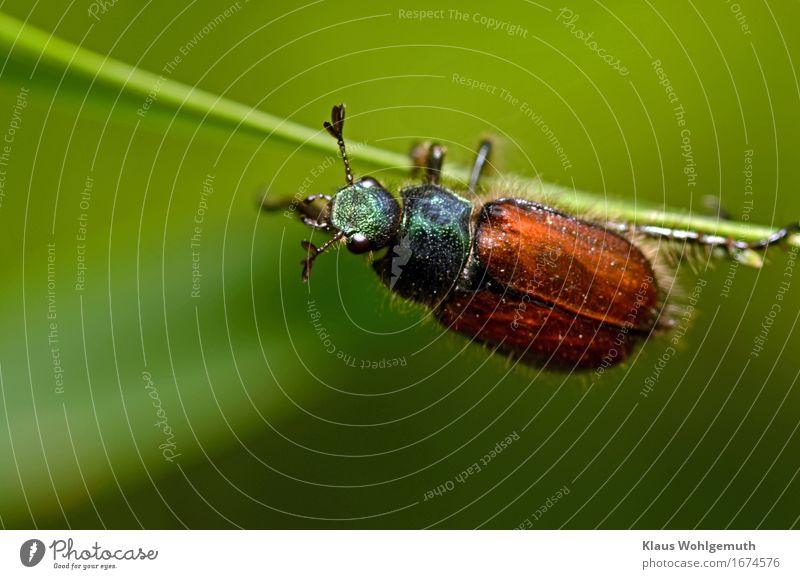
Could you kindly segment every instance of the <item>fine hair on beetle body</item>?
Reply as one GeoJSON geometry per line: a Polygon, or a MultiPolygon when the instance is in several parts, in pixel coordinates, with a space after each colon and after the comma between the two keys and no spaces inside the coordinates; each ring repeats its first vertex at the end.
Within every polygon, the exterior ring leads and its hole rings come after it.
{"type": "MultiPolygon", "coordinates": [[[[301,221],[311,228],[331,235],[320,247],[303,240],[302,280],[308,281],[314,262],[333,244],[345,245],[352,254],[367,254],[379,279],[393,295],[425,308],[440,325],[515,361],[537,367],[565,372],[607,369],[625,362],[647,340],[672,328],[684,298],[675,277],[691,246],[725,250],[732,255],[766,249],[800,229],[796,222],[759,241],[747,242],[700,231],[666,228],[656,224],[630,223],[598,210],[574,214],[558,197],[517,181],[493,179],[491,186],[484,189],[482,179],[492,151],[492,140],[481,140],[467,186],[442,180],[445,147],[433,142],[415,146],[410,155],[418,180],[404,184],[395,195],[372,176],[354,177],[343,136],[345,107],[337,104],[323,127],[337,142],[344,168],[345,184],[333,194],[310,195],[296,205],[301,221]]],[[[263,201],[264,210],[278,210],[295,201],[263,201]]]]}

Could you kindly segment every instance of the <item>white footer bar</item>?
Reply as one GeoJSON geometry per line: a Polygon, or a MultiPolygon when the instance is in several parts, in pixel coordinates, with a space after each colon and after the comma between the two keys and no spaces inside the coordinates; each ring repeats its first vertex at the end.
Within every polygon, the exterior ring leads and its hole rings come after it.
{"type": "Polygon", "coordinates": [[[800,532],[790,531],[352,531],[0,531],[0,577],[179,577],[186,573],[200,573],[204,576],[316,577],[357,579],[361,578],[488,577],[550,577],[575,576],[579,573],[619,578],[634,577],[800,577],[800,532]]]}

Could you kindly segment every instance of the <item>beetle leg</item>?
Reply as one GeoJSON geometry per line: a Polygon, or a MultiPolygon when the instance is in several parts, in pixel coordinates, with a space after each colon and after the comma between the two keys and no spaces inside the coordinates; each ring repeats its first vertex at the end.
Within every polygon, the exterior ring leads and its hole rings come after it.
{"type": "Polygon", "coordinates": [[[317,200],[321,199],[325,199],[327,201],[332,201],[332,196],[325,194],[315,194],[307,197],[303,200],[303,203],[310,204],[317,200]]]}
{"type": "Polygon", "coordinates": [[[280,198],[276,200],[272,197],[265,196],[261,198],[260,205],[261,209],[268,212],[282,210],[292,212],[297,211],[302,222],[306,225],[315,229],[330,230],[330,226],[327,220],[327,213],[332,198],[330,195],[322,194],[315,194],[299,200],[297,196],[280,198]],[[315,202],[322,199],[328,202],[322,207],[315,202]]]}
{"type": "Polygon", "coordinates": [[[485,167],[488,161],[489,156],[491,152],[492,144],[488,139],[485,139],[480,142],[475,161],[470,175],[469,186],[470,191],[474,192],[476,189],[485,167]]]}
{"type": "Polygon", "coordinates": [[[730,252],[734,250],[756,250],[765,249],[769,246],[780,242],[796,232],[800,231],[800,223],[793,223],[779,229],[764,239],[753,241],[736,240],[729,237],[689,230],[677,229],[648,225],[636,226],[625,223],[612,223],[607,224],[609,229],[622,233],[637,232],[650,237],[655,237],[709,246],[720,246],[725,248],[730,252]]]}
{"type": "Polygon", "coordinates": [[[326,194],[315,194],[305,198],[299,208],[301,215],[301,219],[304,224],[314,229],[323,230],[330,230],[330,225],[327,221],[325,213],[329,210],[332,197],[326,194]],[[314,202],[321,199],[327,202],[323,207],[314,206],[314,202]]]}
{"type": "Polygon", "coordinates": [[[440,180],[445,150],[441,145],[435,143],[431,145],[426,162],[426,168],[425,181],[430,184],[439,184],[440,180]]]}
{"type": "Polygon", "coordinates": [[[425,169],[424,181],[431,184],[439,184],[445,151],[445,148],[436,143],[423,143],[413,147],[410,154],[413,165],[412,174],[414,177],[419,169],[425,169]]]}
{"type": "Polygon", "coordinates": [[[755,242],[747,242],[735,241],[734,244],[744,244],[744,248],[740,245],[736,245],[734,246],[740,249],[766,249],[769,245],[777,243],[785,239],[790,235],[800,230],[800,223],[792,223],[778,230],[766,238],[755,242]]]}
{"type": "Polygon", "coordinates": [[[430,143],[415,143],[409,152],[409,156],[411,161],[411,177],[416,178],[420,170],[426,166],[426,163],[430,146],[430,143]]]}
{"type": "Polygon", "coordinates": [[[302,215],[301,218],[302,222],[307,226],[317,230],[323,230],[327,231],[330,230],[330,225],[324,222],[320,222],[305,215],[302,215]]]}

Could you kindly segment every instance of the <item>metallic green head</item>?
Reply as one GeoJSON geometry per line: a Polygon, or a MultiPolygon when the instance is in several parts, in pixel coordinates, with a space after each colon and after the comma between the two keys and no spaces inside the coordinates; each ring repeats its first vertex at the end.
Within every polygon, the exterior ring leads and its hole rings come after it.
{"type": "Polygon", "coordinates": [[[347,243],[348,249],[354,253],[362,253],[383,248],[390,244],[394,238],[398,229],[401,215],[401,209],[395,198],[374,179],[369,177],[364,177],[359,181],[344,187],[336,192],[331,203],[329,222],[332,227],[341,232],[347,243]]]}
{"type": "Polygon", "coordinates": [[[318,248],[309,241],[303,241],[301,245],[307,252],[302,274],[303,280],[308,281],[314,260],[334,243],[344,238],[349,250],[354,253],[362,253],[387,247],[394,239],[400,224],[402,210],[397,201],[378,181],[370,177],[354,180],[348,159],[342,134],[345,116],[345,105],[335,105],[331,113],[331,121],[323,123],[325,130],[337,140],[345,171],[346,185],[337,191],[333,197],[323,194],[311,195],[296,205],[302,221],[312,228],[333,232],[333,236],[318,248]],[[323,199],[329,203],[321,208],[317,202],[323,199]]]}

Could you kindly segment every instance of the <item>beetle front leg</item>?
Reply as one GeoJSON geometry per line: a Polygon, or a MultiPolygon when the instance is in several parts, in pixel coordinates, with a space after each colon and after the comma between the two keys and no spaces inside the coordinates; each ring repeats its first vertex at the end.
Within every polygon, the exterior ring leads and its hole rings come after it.
{"type": "Polygon", "coordinates": [[[412,176],[416,174],[421,168],[425,170],[424,179],[427,183],[438,185],[440,181],[444,156],[446,151],[444,147],[436,143],[423,143],[413,147],[410,154],[413,165],[412,172],[412,176]]]}
{"type": "Polygon", "coordinates": [[[330,204],[332,200],[332,196],[325,194],[313,194],[299,201],[297,196],[287,197],[283,197],[276,199],[272,196],[264,195],[260,201],[260,206],[263,211],[268,212],[272,212],[280,210],[294,212],[298,212],[301,220],[304,224],[314,229],[323,230],[330,230],[330,226],[327,220],[327,215],[330,204]],[[327,201],[324,205],[315,202],[320,200],[327,201]]]}
{"type": "Polygon", "coordinates": [[[492,144],[490,140],[484,138],[480,143],[471,172],[469,183],[469,190],[473,192],[476,190],[480,179],[488,162],[489,157],[492,148],[492,144]]]}

